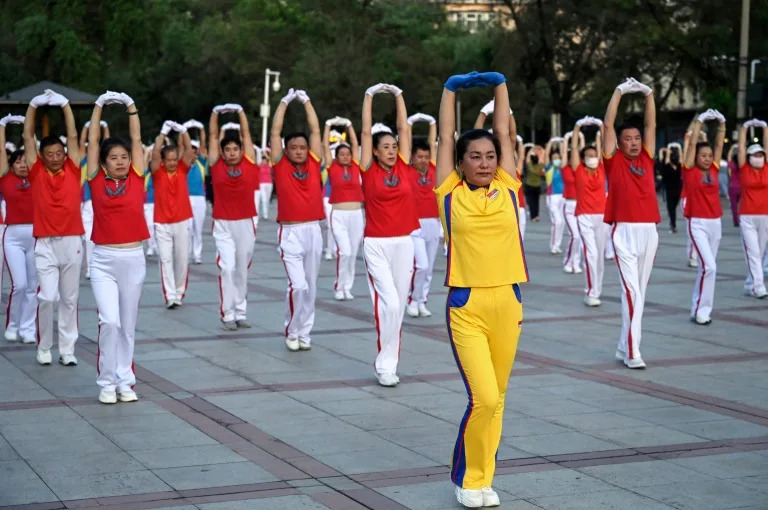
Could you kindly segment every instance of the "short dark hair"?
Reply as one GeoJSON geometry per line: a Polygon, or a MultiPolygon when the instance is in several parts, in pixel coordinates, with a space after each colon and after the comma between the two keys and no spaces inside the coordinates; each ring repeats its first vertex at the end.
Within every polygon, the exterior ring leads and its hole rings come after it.
{"type": "Polygon", "coordinates": [[[501,156],[501,145],[497,138],[486,130],[482,129],[473,129],[463,133],[456,142],[456,161],[458,162],[462,160],[468,150],[469,144],[473,141],[483,139],[487,139],[493,143],[497,156],[497,161],[501,156]]]}
{"type": "Polygon", "coordinates": [[[393,138],[397,141],[397,139],[393,133],[388,131],[380,131],[372,135],[372,144],[373,148],[377,148],[383,137],[389,136],[393,138]]]}
{"type": "Polygon", "coordinates": [[[597,147],[593,145],[588,145],[583,148],[579,151],[580,157],[582,160],[586,157],[585,156],[587,150],[594,150],[597,154],[597,147]]]}
{"type": "MultiPolygon", "coordinates": [[[[109,137],[102,141],[99,150],[99,158],[101,165],[105,164],[107,158],[111,150],[116,147],[121,147],[125,149],[128,153],[130,158],[131,152],[131,148],[127,141],[119,137],[109,137]]],[[[91,173],[96,169],[89,169],[89,172],[91,173]]]]}
{"type": "Polygon", "coordinates": [[[414,154],[418,151],[422,151],[431,152],[429,145],[424,141],[420,140],[418,141],[414,141],[413,144],[412,150],[412,154],[414,154]]]}
{"type": "Polygon", "coordinates": [[[62,148],[66,148],[64,143],[56,136],[52,135],[44,137],[40,140],[40,144],[39,151],[42,153],[44,149],[50,146],[58,144],[62,146],[62,148]]]}
{"type": "Polygon", "coordinates": [[[220,147],[223,152],[224,148],[231,143],[236,144],[242,150],[242,143],[239,137],[235,135],[230,134],[226,134],[220,143],[220,147]]]}
{"type": "Polygon", "coordinates": [[[12,167],[18,159],[24,156],[24,150],[16,150],[12,152],[11,151],[9,158],[9,167],[12,167]]]}
{"type": "Polygon", "coordinates": [[[166,159],[166,155],[170,152],[177,152],[178,155],[178,147],[175,145],[170,144],[162,147],[161,152],[161,157],[163,160],[166,159]]]}
{"type": "Polygon", "coordinates": [[[336,148],[334,153],[334,157],[338,157],[339,151],[343,150],[341,149],[346,149],[350,151],[350,155],[352,153],[350,145],[349,145],[345,143],[340,143],[336,148]]]}
{"type": "Polygon", "coordinates": [[[698,156],[700,149],[707,147],[711,149],[712,149],[712,146],[707,142],[700,142],[696,144],[696,146],[695,157],[699,157],[698,156]]]}
{"type": "Polygon", "coordinates": [[[626,120],[616,128],[616,134],[617,140],[620,140],[622,135],[623,131],[631,129],[635,129],[639,131],[642,138],[643,135],[642,122],[638,118],[634,118],[634,117],[626,120]]]}
{"type": "Polygon", "coordinates": [[[294,132],[288,134],[284,136],[284,141],[286,148],[290,141],[296,138],[303,138],[308,145],[309,142],[308,137],[305,133],[301,132],[294,132]]]}

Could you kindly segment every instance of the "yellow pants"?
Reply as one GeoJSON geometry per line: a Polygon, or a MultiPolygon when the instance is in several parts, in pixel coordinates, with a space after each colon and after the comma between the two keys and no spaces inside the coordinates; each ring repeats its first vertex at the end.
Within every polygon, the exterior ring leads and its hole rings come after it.
{"type": "Polygon", "coordinates": [[[454,355],[468,393],[469,402],[461,424],[452,459],[451,478],[457,486],[467,489],[478,489],[491,486],[495,470],[496,453],[500,442],[506,390],[515,356],[523,319],[522,302],[519,286],[515,284],[488,288],[462,288],[454,287],[449,290],[446,307],[448,330],[454,355]]]}

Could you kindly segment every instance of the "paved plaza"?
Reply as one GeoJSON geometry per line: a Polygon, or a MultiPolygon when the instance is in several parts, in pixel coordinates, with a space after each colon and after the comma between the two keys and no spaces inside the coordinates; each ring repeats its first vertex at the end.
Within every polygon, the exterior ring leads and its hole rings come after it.
{"type": "MultiPolygon", "coordinates": [[[[373,372],[376,342],[371,303],[359,259],[354,301],[336,302],[331,298],[336,262],[322,262],[312,351],[292,353],[285,349],[282,333],[285,274],[276,249],[276,224],[270,219],[260,223],[249,285],[249,317],[255,328],[228,333],[220,329],[217,272],[212,238],[206,233],[203,265],[191,266],[189,293],[182,309],[164,309],[156,258],[150,260],[140,309],[135,362],[140,402],[108,406],[97,403],[97,316],[89,281],[81,281],[79,367],[38,366],[33,347],[0,342],[0,507],[39,510],[67,508],[248,510],[255,509],[458,509],[448,474],[450,457],[467,398],[450,349],[444,321],[444,258],[440,255],[432,288],[432,318],[405,318],[398,388],[378,387],[373,372]]],[[[522,286],[525,319],[519,349],[507,396],[504,429],[495,482],[504,509],[768,509],[768,302],[742,296],[745,265],[738,229],[725,217],[712,325],[699,327],[688,320],[695,269],[686,268],[685,234],[672,235],[660,224],[660,245],[647,296],[642,352],[649,369],[631,372],[613,358],[620,327],[620,290],[615,262],[607,261],[603,305],[595,309],[582,305],[584,276],[563,274],[559,258],[548,253],[549,222],[529,223],[525,243],[531,283],[522,286]]]]}

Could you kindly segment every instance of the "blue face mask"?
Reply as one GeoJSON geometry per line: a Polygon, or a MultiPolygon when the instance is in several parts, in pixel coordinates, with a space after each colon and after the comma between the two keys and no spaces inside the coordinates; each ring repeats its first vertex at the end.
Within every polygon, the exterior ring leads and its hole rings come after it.
{"type": "Polygon", "coordinates": [[[559,159],[554,159],[552,160],[552,164],[556,167],[560,167],[562,163],[562,160],[558,158],[559,159]]]}

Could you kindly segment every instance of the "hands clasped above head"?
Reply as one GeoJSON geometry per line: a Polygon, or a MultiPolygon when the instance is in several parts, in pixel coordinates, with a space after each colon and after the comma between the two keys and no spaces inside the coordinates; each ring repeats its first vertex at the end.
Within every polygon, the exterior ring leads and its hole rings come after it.
{"type": "Polygon", "coordinates": [[[339,126],[348,127],[352,125],[351,120],[338,116],[333,118],[326,121],[326,125],[331,126],[339,126]]]}
{"type": "Polygon", "coordinates": [[[222,131],[231,130],[235,130],[239,131],[241,128],[240,124],[236,123],[229,122],[229,123],[224,124],[221,128],[222,131]]]}
{"type": "Polygon", "coordinates": [[[199,121],[192,119],[191,119],[186,122],[182,125],[187,129],[197,129],[202,130],[204,129],[204,125],[199,121]]]}
{"type": "Polygon", "coordinates": [[[132,104],[134,104],[134,100],[125,93],[119,92],[108,91],[103,94],[99,96],[95,102],[97,106],[103,107],[108,104],[122,104],[128,107],[132,104]]]}
{"type": "MultiPolygon", "coordinates": [[[[486,116],[490,115],[494,113],[495,105],[495,99],[493,99],[487,103],[483,107],[480,112],[486,115],[486,116]]],[[[513,113],[512,109],[510,108],[509,112],[511,116],[513,113]]]]}
{"type": "Polygon", "coordinates": [[[225,113],[238,113],[244,109],[241,105],[233,103],[227,103],[225,104],[216,106],[213,108],[213,112],[218,114],[225,113]]]}
{"type": "Polygon", "coordinates": [[[306,91],[297,89],[295,91],[292,87],[285,96],[280,100],[287,105],[295,100],[299,100],[302,104],[306,104],[310,99],[306,91]]]}
{"type": "Polygon", "coordinates": [[[702,113],[697,116],[697,121],[701,123],[712,120],[716,120],[721,123],[725,123],[725,117],[718,111],[714,109],[709,109],[702,113]]]}
{"type": "Polygon", "coordinates": [[[602,120],[590,116],[586,116],[581,119],[579,119],[576,123],[577,126],[581,127],[589,125],[594,125],[599,127],[603,125],[602,120]]]}
{"type": "Polygon", "coordinates": [[[742,126],[742,127],[747,128],[751,127],[766,128],[768,127],[768,123],[764,121],[755,118],[745,122],[742,126]]]}
{"type": "Polygon", "coordinates": [[[646,96],[650,95],[653,91],[651,87],[644,84],[640,82],[635,79],[630,77],[628,78],[622,83],[615,88],[623,95],[634,93],[641,93],[646,96]]]}
{"type": "Polygon", "coordinates": [[[432,116],[422,113],[417,113],[408,117],[407,121],[409,125],[413,125],[415,123],[420,121],[427,122],[431,125],[436,123],[436,119],[432,116]]]}
{"type": "Polygon", "coordinates": [[[396,96],[402,95],[402,89],[396,86],[391,84],[380,83],[369,87],[366,91],[366,95],[370,95],[372,96],[381,93],[390,93],[396,96]]]}
{"type": "Polygon", "coordinates": [[[30,102],[30,106],[34,108],[47,105],[61,107],[63,107],[67,105],[69,101],[66,97],[50,89],[46,89],[43,94],[41,94],[33,98],[30,102]]]}
{"type": "Polygon", "coordinates": [[[5,126],[9,124],[23,124],[25,119],[24,116],[8,114],[0,120],[0,126],[5,126]]]}
{"type": "Polygon", "coordinates": [[[465,89],[484,86],[497,86],[505,82],[506,80],[503,74],[495,72],[486,72],[480,73],[474,71],[464,74],[451,76],[445,83],[445,88],[455,93],[458,89],[465,89]]]}
{"type": "Polygon", "coordinates": [[[166,120],[161,129],[161,135],[168,135],[171,131],[175,131],[181,133],[187,132],[187,128],[183,125],[178,123],[174,121],[166,120]]]}

